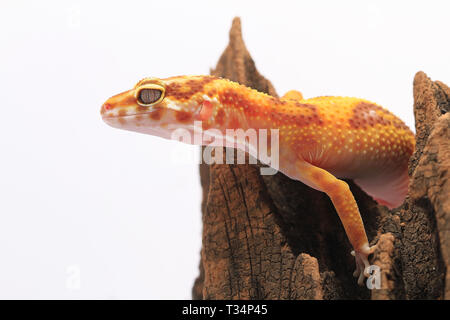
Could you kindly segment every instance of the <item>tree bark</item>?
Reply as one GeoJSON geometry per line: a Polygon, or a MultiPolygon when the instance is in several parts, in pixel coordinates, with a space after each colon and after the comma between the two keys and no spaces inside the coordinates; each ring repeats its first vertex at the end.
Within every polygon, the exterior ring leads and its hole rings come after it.
{"type": "MultiPolygon", "coordinates": [[[[234,165],[218,164],[200,166],[203,195],[202,209],[203,233],[200,267],[200,274],[193,287],[193,299],[450,299],[450,277],[447,270],[450,262],[450,133],[450,89],[441,82],[433,82],[420,71],[414,79],[414,88],[417,149],[410,162],[411,185],[409,195],[402,206],[391,211],[375,202],[351,181],[347,181],[358,203],[371,245],[378,242],[378,248],[371,259],[372,263],[381,267],[381,289],[373,290],[358,286],[353,276],[354,260],[350,253],[352,249],[333,206],[327,195],[312,189],[279,173],[272,176],[260,176],[259,165],[234,165]]],[[[272,84],[259,73],[242,39],[240,19],[234,18],[230,34],[230,42],[211,74],[227,78],[277,97],[272,84]]]]}

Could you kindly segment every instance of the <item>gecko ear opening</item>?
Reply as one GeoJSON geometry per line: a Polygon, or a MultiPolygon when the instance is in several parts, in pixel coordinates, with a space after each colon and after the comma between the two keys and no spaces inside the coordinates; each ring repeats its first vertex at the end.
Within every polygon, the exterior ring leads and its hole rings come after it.
{"type": "Polygon", "coordinates": [[[147,107],[151,106],[160,102],[164,99],[165,91],[164,87],[157,84],[145,84],[135,89],[135,96],[137,103],[141,106],[147,107]]]}
{"type": "Polygon", "coordinates": [[[211,116],[213,112],[212,104],[210,101],[206,100],[200,105],[200,109],[198,111],[198,115],[200,120],[204,121],[208,120],[211,116]]]}

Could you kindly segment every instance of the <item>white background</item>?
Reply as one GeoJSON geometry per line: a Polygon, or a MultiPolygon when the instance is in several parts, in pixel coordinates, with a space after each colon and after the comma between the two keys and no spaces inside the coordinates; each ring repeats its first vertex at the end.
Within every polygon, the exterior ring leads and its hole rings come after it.
{"type": "Polygon", "coordinates": [[[306,98],[321,95],[342,95],[366,98],[387,107],[413,128],[412,85],[414,73],[423,69],[431,78],[450,83],[449,1],[191,1],[148,1],[1,1],[0,9],[0,298],[126,298],[190,298],[193,281],[197,275],[201,242],[200,186],[197,165],[176,163],[173,155],[184,150],[196,153],[197,147],[184,146],[154,137],[113,129],[103,123],[99,115],[100,106],[109,96],[128,89],[145,76],[164,77],[183,74],[207,74],[216,63],[227,43],[232,18],[237,15],[242,18],[244,39],[261,73],[272,81],[279,94],[291,89],[301,90],[306,98]]]}

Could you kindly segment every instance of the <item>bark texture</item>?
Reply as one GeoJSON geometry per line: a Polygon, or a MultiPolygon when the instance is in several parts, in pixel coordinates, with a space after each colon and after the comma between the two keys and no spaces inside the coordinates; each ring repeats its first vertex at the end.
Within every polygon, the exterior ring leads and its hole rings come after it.
{"type": "MultiPolygon", "coordinates": [[[[424,73],[418,72],[414,80],[414,112],[416,119],[417,149],[410,163],[411,186],[409,195],[402,206],[392,211],[378,205],[351,181],[347,181],[358,203],[371,244],[380,243],[370,262],[381,267],[381,289],[373,290],[358,286],[352,275],[355,261],[350,254],[351,248],[333,205],[326,194],[314,190],[279,173],[272,176],[261,176],[260,165],[200,165],[200,173],[203,190],[202,216],[203,220],[203,243],[201,253],[200,274],[193,287],[193,299],[450,299],[450,277],[448,270],[450,259],[450,135],[450,92],[444,83],[431,81],[424,73]]],[[[235,17],[230,33],[230,41],[211,74],[224,77],[277,97],[272,84],[259,74],[242,38],[240,20],[235,17]]]]}

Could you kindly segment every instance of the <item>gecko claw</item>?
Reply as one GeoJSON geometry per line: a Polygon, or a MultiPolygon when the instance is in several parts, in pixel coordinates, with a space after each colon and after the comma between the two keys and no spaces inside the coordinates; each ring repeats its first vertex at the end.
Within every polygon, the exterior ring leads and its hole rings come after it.
{"type": "Polygon", "coordinates": [[[370,275],[369,270],[370,264],[368,260],[368,256],[374,252],[376,248],[376,245],[370,247],[367,245],[363,246],[360,250],[354,250],[350,253],[355,257],[356,267],[356,269],[353,274],[354,278],[358,278],[358,285],[363,286],[364,284],[364,279],[371,276],[370,275]]]}

